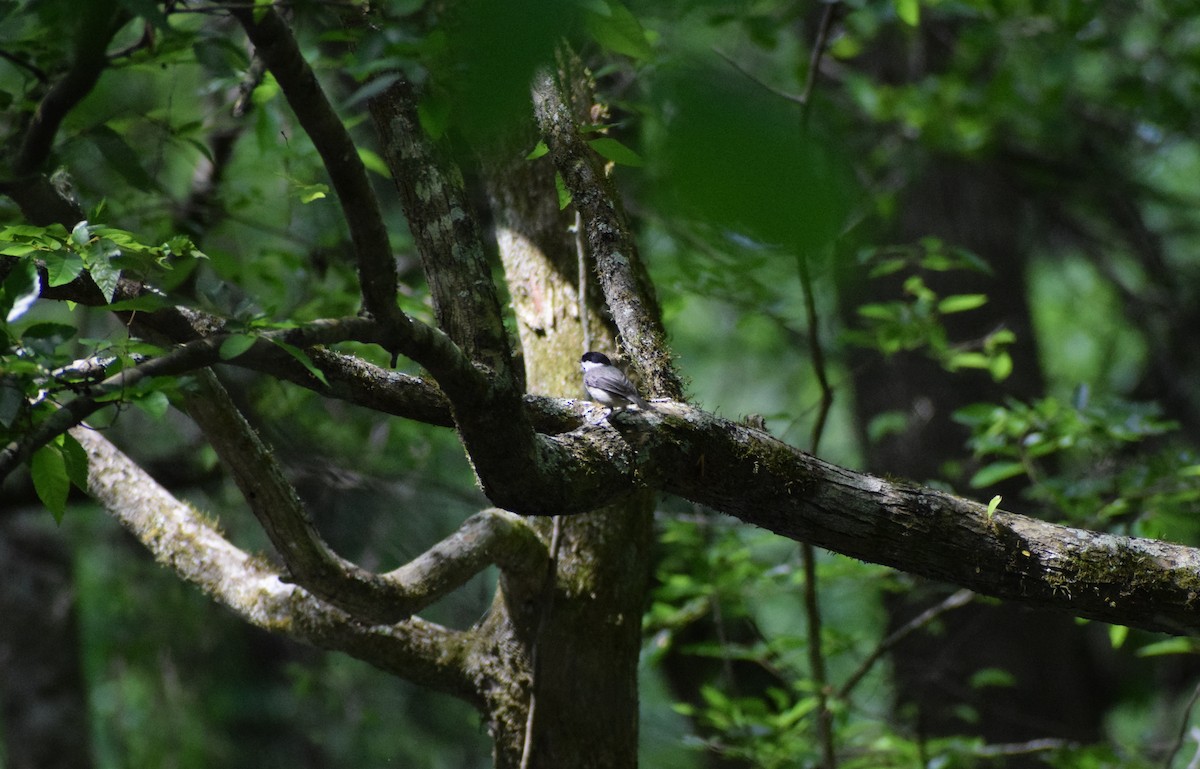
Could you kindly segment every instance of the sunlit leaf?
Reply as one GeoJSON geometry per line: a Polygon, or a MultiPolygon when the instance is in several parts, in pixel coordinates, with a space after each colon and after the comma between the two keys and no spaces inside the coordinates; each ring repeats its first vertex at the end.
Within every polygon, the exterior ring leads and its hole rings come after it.
{"type": "Polygon", "coordinates": [[[1195,639],[1184,637],[1175,637],[1149,644],[1137,650],[1137,657],[1150,657],[1177,654],[1193,654],[1200,650],[1200,643],[1195,639]]]}
{"type": "Polygon", "coordinates": [[[385,178],[391,179],[391,173],[387,165],[379,155],[371,150],[359,147],[358,153],[362,162],[367,169],[376,173],[385,178]]]}
{"type": "Polygon", "coordinates": [[[943,314],[948,314],[976,309],[986,304],[988,300],[987,296],[983,294],[965,294],[945,297],[938,302],[937,307],[939,312],[943,314]]]}
{"type": "Polygon", "coordinates": [[[920,7],[919,0],[894,0],[897,16],[906,24],[913,27],[918,26],[920,18],[920,7]]]}
{"type": "Polygon", "coordinates": [[[1019,462],[995,462],[984,467],[974,474],[970,480],[970,486],[974,488],[982,488],[1025,473],[1025,466],[1019,462]]]}
{"type": "Polygon", "coordinates": [[[617,140],[609,137],[601,137],[587,141],[589,145],[601,156],[618,164],[639,167],[644,165],[644,160],[635,152],[627,147],[617,140]]]}
{"type": "Polygon", "coordinates": [[[293,357],[298,361],[318,380],[328,387],[329,383],[325,375],[313,362],[307,353],[303,350],[293,345],[279,340],[271,339],[272,342],[289,353],[293,357]]]}

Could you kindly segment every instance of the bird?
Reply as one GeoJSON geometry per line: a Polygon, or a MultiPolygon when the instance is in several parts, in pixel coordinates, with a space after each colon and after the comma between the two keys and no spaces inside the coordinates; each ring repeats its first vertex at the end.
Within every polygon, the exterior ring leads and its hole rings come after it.
{"type": "Polygon", "coordinates": [[[595,401],[610,408],[608,413],[597,422],[622,412],[632,404],[643,410],[653,410],[652,406],[640,396],[635,386],[620,369],[612,365],[610,359],[602,353],[590,351],[584,353],[581,358],[584,386],[589,396],[595,401]]]}

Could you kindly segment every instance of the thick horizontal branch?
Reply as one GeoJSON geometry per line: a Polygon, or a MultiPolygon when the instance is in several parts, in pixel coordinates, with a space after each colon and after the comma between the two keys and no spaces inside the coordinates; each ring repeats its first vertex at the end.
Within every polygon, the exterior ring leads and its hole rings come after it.
{"type": "Polygon", "coordinates": [[[465,670],[472,647],[470,633],[457,632],[415,617],[398,625],[366,625],[316,598],[298,586],[284,583],[265,559],[249,555],[226,540],[212,522],[162,488],[148,474],[95,431],[81,427],[72,431],[89,456],[89,489],[96,499],[144,544],[159,561],[252,624],[323,648],[342,651],[414,682],[478,703],[480,696],[465,670]]]}
{"type": "MultiPolygon", "coordinates": [[[[871,476],[825,462],[765,433],[679,403],[658,403],[654,412],[627,412],[601,426],[586,424],[574,431],[541,438],[554,447],[544,452],[548,460],[532,489],[549,485],[545,478],[557,477],[560,490],[548,497],[559,514],[583,513],[647,486],[673,493],[794,540],[1029,606],[1056,610],[1111,623],[1176,634],[1200,633],[1200,549],[1159,541],[1086,531],[1001,511],[989,516],[985,505],[933,489],[871,476]]],[[[547,496],[506,499],[504,507],[521,515],[547,514],[547,496]]]]}
{"type": "Polygon", "coordinates": [[[879,478],[832,465],[757,430],[677,404],[664,404],[642,424],[623,430],[638,449],[649,483],[789,538],[817,545],[842,554],[966,587],[983,594],[1117,624],[1176,634],[1200,632],[1200,550],[1166,542],[1086,531],[1002,511],[989,516],[985,505],[929,488],[879,478]]]}

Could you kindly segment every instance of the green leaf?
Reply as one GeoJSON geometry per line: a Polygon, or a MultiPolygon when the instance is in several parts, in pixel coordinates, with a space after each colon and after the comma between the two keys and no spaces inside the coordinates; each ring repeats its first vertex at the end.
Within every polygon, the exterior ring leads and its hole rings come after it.
{"type": "Polygon", "coordinates": [[[974,488],[982,488],[996,483],[1003,480],[1021,475],[1025,472],[1024,466],[1018,462],[997,462],[988,465],[976,472],[970,481],[970,486],[974,488]]]}
{"type": "Polygon", "coordinates": [[[988,299],[986,295],[982,294],[965,294],[963,295],[955,295],[946,297],[938,302],[937,308],[940,313],[947,314],[972,310],[982,306],[987,303],[988,299]]]}
{"type": "Polygon", "coordinates": [[[272,342],[289,353],[298,361],[317,379],[327,387],[331,386],[324,374],[313,362],[306,352],[295,346],[279,340],[271,339],[272,342]]]}
{"type": "Polygon", "coordinates": [[[894,321],[898,320],[899,311],[894,305],[881,303],[865,304],[857,308],[857,312],[861,317],[884,321],[894,321]]]}
{"type": "Polygon", "coordinates": [[[635,167],[644,166],[644,160],[635,152],[627,147],[617,140],[609,137],[601,137],[587,141],[590,147],[603,157],[615,163],[635,167]]]}
{"type": "Polygon", "coordinates": [[[898,17],[906,24],[910,26],[915,27],[919,24],[920,8],[918,0],[895,0],[895,6],[898,17]]]}
{"type": "Polygon", "coordinates": [[[1137,651],[1137,656],[1142,657],[1162,656],[1172,654],[1191,654],[1197,652],[1197,640],[1185,637],[1177,637],[1146,645],[1137,651]]]}
{"type": "Polygon", "coordinates": [[[946,365],[952,372],[962,368],[983,369],[990,369],[991,361],[987,355],[979,352],[963,352],[951,355],[948,360],[946,365]]]}
{"type": "Polygon", "coordinates": [[[0,255],[15,256],[24,256],[37,250],[36,246],[26,243],[10,243],[0,248],[0,255]]]}
{"type": "Polygon", "coordinates": [[[559,173],[555,173],[555,183],[559,206],[560,211],[564,209],[572,203],[572,195],[570,191],[566,186],[565,182],[559,173]]]}
{"type": "Polygon", "coordinates": [[[222,343],[219,349],[219,355],[222,360],[231,360],[241,355],[252,347],[257,340],[256,336],[241,334],[236,334],[229,337],[222,343]]]}
{"type": "Polygon", "coordinates": [[[67,284],[76,279],[84,268],[83,260],[78,253],[65,251],[56,251],[46,254],[44,259],[47,272],[49,287],[55,287],[67,284]]]}
{"type": "Polygon", "coordinates": [[[907,411],[893,410],[876,414],[869,422],[867,431],[869,443],[874,444],[889,436],[903,434],[908,428],[911,418],[907,411]]]}
{"type": "Polygon", "coordinates": [[[359,148],[358,153],[362,162],[367,169],[374,172],[387,179],[391,179],[391,174],[387,165],[378,154],[368,149],[359,148]]]}
{"type": "Polygon", "coordinates": [[[301,203],[308,204],[318,200],[326,198],[329,191],[328,185],[317,183],[319,184],[305,185],[301,186],[298,191],[301,203]]]}
{"type": "Polygon", "coordinates": [[[67,475],[71,482],[82,491],[88,492],[88,455],[79,442],[69,432],[62,435],[62,454],[67,475]]]}
{"type": "Polygon", "coordinates": [[[169,400],[165,393],[156,390],[147,394],[143,397],[137,398],[133,400],[134,405],[150,416],[157,420],[162,418],[166,413],[170,405],[169,400]]]}
{"type": "Polygon", "coordinates": [[[907,261],[902,258],[890,258],[881,261],[873,266],[869,272],[867,277],[873,279],[893,274],[901,270],[907,265],[907,261]]]}
{"type": "Polygon", "coordinates": [[[990,501],[987,508],[987,517],[990,523],[1002,499],[1001,495],[995,495],[990,501]]]}
{"type": "Polygon", "coordinates": [[[89,273],[107,302],[111,303],[121,276],[121,271],[112,265],[106,255],[98,254],[89,260],[87,264],[89,273]]]}
{"type": "Polygon", "coordinates": [[[1006,688],[1015,686],[1016,680],[1014,676],[1009,672],[1005,670],[997,668],[983,668],[975,672],[970,679],[970,686],[977,689],[987,687],[1002,687],[1006,688]]]}
{"type": "Polygon", "coordinates": [[[1006,352],[1002,352],[995,355],[991,360],[988,367],[994,381],[1000,382],[1007,378],[1012,373],[1013,367],[1013,361],[1011,356],[1006,352]]]}
{"type": "Polygon", "coordinates": [[[1129,634],[1129,627],[1121,625],[1109,625],[1109,632],[1110,644],[1113,649],[1118,649],[1122,647],[1126,640],[1129,634]]]}
{"type": "Polygon", "coordinates": [[[548,147],[544,141],[539,141],[526,157],[525,160],[533,160],[546,155],[549,151],[548,147]]]}
{"type": "Polygon", "coordinates": [[[35,452],[30,463],[32,480],[38,497],[54,517],[56,522],[60,524],[64,514],[70,486],[70,482],[62,452],[57,446],[50,444],[43,447],[35,452]]]}
{"type": "Polygon", "coordinates": [[[637,19],[624,5],[610,0],[605,8],[601,6],[608,13],[589,11],[586,15],[586,27],[593,38],[608,50],[640,60],[649,59],[653,53],[649,37],[646,31],[637,19]]]}

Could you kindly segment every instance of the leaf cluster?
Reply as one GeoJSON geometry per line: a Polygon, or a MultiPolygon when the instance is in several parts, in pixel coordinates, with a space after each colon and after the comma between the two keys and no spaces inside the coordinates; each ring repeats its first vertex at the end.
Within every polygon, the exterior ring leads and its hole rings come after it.
{"type": "Polygon", "coordinates": [[[958,410],[954,419],[971,429],[969,446],[981,466],[969,481],[974,488],[985,488],[1017,476],[1030,481],[1027,496],[1075,524],[1101,528],[1123,527],[1135,534],[1193,541],[1200,532],[1188,518],[1200,496],[1195,480],[1200,474],[1200,456],[1193,450],[1175,444],[1169,437],[1178,430],[1178,424],[1162,417],[1160,408],[1154,404],[1137,403],[1113,396],[1090,399],[1082,392],[1071,405],[1051,396],[1027,403],[1011,399],[1002,404],[977,404],[958,410]]]}

